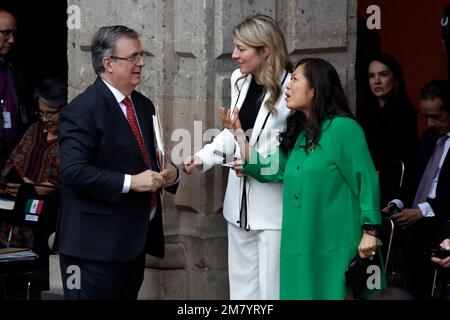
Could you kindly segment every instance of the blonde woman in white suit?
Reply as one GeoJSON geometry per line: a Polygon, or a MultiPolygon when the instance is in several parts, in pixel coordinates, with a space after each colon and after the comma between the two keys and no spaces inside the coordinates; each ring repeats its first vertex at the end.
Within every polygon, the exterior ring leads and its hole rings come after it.
{"type": "MultiPolygon", "coordinates": [[[[263,15],[255,15],[247,18],[233,29],[234,49],[232,57],[238,62],[238,67],[231,76],[231,109],[240,109],[239,117],[250,144],[264,156],[275,151],[279,144],[278,133],[284,131],[286,119],[289,113],[284,98],[284,94],[292,69],[283,35],[273,18],[263,15]]],[[[279,299],[279,260],[282,214],[282,183],[263,184],[248,176],[238,176],[235,171],[230,170],[223,208],[224,216],[228,223],[228,265],[230,289],[230,299],[279,299]]],[[[184,171],[190,175],[197,166],[204,172],[217,165],[233,159],[233,155],[240,158],[240,152],[236,149],[233,135],[225,129],[200,151],[184,160],[184,171]]]]}

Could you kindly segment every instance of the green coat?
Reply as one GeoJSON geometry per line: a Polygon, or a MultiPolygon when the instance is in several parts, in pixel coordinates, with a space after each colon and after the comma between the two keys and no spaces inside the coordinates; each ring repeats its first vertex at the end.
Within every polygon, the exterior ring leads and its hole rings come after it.
{"type": "Polygon", "coordinates": [[[307,153],[305,147],[305,131],[300,134],[294,147],[286,157],[280,150],[264,159],[252,149],[249,163],[245,165],[243,172],[248,174],[263,182],[276,182],[283,181],[283,214],[280,267],[280,299],[344,299],[348,292],[345,282],[345,268],[357,253],[357,248],[362,236],[362,225],[366,223],[373,224],[381,224],[381,216],[379,202],[379,187],[377,175],[369,153],[364,134],[361,128],[354,120],[344,117],[338,117],[323,122],[319,145],[307,153]]]}

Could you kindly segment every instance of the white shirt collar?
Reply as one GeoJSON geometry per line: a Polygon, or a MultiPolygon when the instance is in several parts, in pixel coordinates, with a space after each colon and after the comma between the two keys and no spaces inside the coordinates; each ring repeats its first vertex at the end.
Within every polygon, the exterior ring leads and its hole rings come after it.
{"type": "Polygon", "coordinates": [[[124,100],[126,96],[123,94],[117,89],[107,82],[105,79],[101,78],[102,80],[110,90],[113,94],[115,98],[119,104],[124,100]]]}

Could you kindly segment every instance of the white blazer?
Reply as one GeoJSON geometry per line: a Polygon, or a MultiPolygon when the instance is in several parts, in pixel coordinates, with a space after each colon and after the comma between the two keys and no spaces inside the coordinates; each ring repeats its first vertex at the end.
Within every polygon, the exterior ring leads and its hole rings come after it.
{"type": "MultiPolygon", "coordinates": [[[[247,209],[247,224],[242,226],[249,230],[281,230],[282,216],[282,183],[261,183],[249,176],[246,179],[247,209]]],[[[277,115],[272,115],[265,106],[270,93],[266,94],[258,114],[250,139],[250,145],[258,151],[263,156],[273,153],[277,150],[279,143],[279,133],[285,130],[286,119],[290,111],[286,105],[284,94],[291,75],[284,71],[279,80],[282,85],[282,94],[276,103],[277,115]]],[[[232,134],[226,128],[200,151],[195,154],[203,161],[203,173],[215,165],[223,163],[223,155],[232,159],[233,152],[240,159],[240,152],[232,134]]],[[[225,219],[230,223],[239,227],[241,203],[242,199],[244,178],[237,176],[234,170],[230,169],[224,203],[223,211],[225,219]]],[[[231,76],[231,109],[238,108],[240,109],[245,99],[252,79],[251,75],[239,80],[236,87],[236,80],[242,76],[238,68],[231,76]]]]}

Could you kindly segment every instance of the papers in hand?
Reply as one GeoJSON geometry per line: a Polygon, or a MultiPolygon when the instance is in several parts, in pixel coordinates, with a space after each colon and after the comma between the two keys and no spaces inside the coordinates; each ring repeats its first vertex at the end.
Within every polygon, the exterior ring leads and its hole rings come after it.
{"type": "Polygon", "coordinates": [[[218,156],[222,159],[223,163],[221,165],[225,167],[228,167],[233,168],[236,162],[241,163],[242,163],[240,149],[239,145],[233,136],[232,140],[234,143],[234,148],[233,152],[228,154],[218,150],[214,150],[214,154],[218,156]]]}
{"type": "Polygon", "coordinates": [[[161,117],[159,111],[159,105],[156,105],[155,110],[155,115],[153,115],[153,125],[155,136],[157,151],[159,155],[160,159],[160,166],[161,170],[164,170],[164,164],[165,158],[164,149],[164,145],[163,130],[161,122],[161,117]]]}
{"type": "Polygon", "coordinates": [[[0,197],[0,209],[7,210],[13,210],[15,204],[15,200],[7,197],[0,197]]]}
{"type": "Polygon", "coordinates": [[[234,168],[235,165],[243,165],[243,164],[241,160],[242,159],[235,159],[235,161],[226,163],[223,163],[222,166],[227,167],[234,168]]]}
{"type": "Polygon", "coordinates": [[[1,249],[0,250],[0,263],[3,262],[14,261],[33,260],[37,259],[39,256],[34,252],[30,249],[26,248],[3,248],[1,249]]]}
{"type": "Polygon", "coordinates": [[[234,166],[234,162],[230,162],[232,163],[225,163],[221,165],[224,167],[228,167],[233,168],[234,166]]]}

